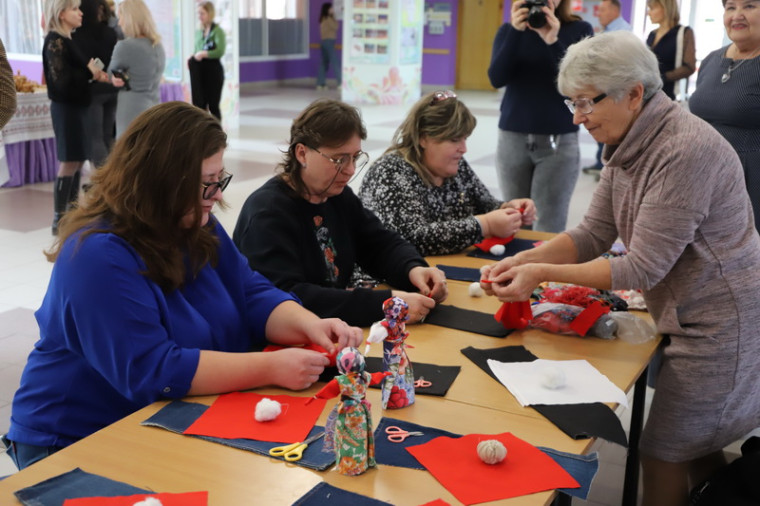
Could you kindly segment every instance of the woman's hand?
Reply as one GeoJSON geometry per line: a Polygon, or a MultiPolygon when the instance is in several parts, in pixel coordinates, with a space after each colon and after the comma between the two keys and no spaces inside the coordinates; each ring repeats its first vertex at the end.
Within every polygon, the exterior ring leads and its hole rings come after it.
{"type": "Polygon", "coordinates": [[[489,295],[496,295],[494,289],[494,283],[498,281],[501,275],[516,266],[520,264],[518,258],[520,254],[509,257],[507,257],[494,264],[484,266],[480,268],[481,276],[480,287],[489,295]]]}
{"type": "Polygon", "coordinates": [[[317,381],[329,362],[328,358],[316,351],[294,347],[266,353],[268,361],[267,365],[271,384],[293,390],[302,390],[308,388],[317,381]]]}
{"type": "Polygon", "coordinates": [[[432,298],[435,302],[439,303],[446,299],[448,295],[448,291],[447,287],[445,274],[439,269],[431,267],[426,267],[418,266],[411,269],[409,273],[409,279],[412,284],[419,289],[421,294],[432,298]]]}
{"type": "Polygon", "coordinates": [[[527,26],[527,21],[529,10],[528,8],[523,6],[524,4],[522,1],[512,2],[511,11],[511,24],[515,29],[520,31],[524,31],[528,25],[527,26]]]}
{"type": "Polygon", "coordinates": [[[542,281],[540,273],[540,264],[525,264],[523,265],[514,266],[494,277],[493,272],[491,275],[491,291],[501,302],[512,302],[529,300],[535,289],[542,281]]]}
{"type": "Polygon", "coordinates": [[[194,56],[193,56],[196,61],[200,61],[207,57],[208,56],[208,52],[204,50],[203,50],[195,53],[194,56]]]}
{"type": "Polygon", "coordinates": [[[534,202],[532,199],[524,198],[519,199],[514,199],[503,204],[501,208],[511,208],[519,210],[522,214],[522,226],[529,226],[533,224],[537,216],[537,210],[534,202]]]}
{"type": "Polygon", "coordinates": [[[112,76],[111,80],[111,84],[116,88],[120,88],[125,86],[125,84],[124,80],[115,76],[112,76]]]}
{"type": "Polygon", "coordinates": [[[550,8],[549,6],[543,6],[542,9],[546,17],[546,24],[540,28],[534,28],[527,24],[528,28],[536,32],[544,41],[548,45],[554,44],[558,39],[558,34],[561,23],[554,13],[554,7],[550,8]]]}
{"type": "Polygon", "coordinates": [[[422,322],[424,319],[435,306],[436,304],[435,300],[427,296],[421,294],[394,290],[392,293],[393,296],[397,296],[405,301],[409,307],[408,311],[409,317],[408,323],[413,323],[422,322]]]}
{"type": "Polygon", "coordinates": [[[520,228],[522,224],[522,216],[519,210],[509,207],[492,211],[483,215],[475,216],[480,220],[485,237],[498,237],[503,238],[513,236],[520,228]]]}
{"type": "Polygon", "coordinates": [[[354,327],[337,318],[318,319],[315,323],[309,325],[302,330],[310,342],[325,348],[330,354],[339,351],[345,347],[356,347],[360,346],[363,340],[362,328],[354,327]]]}

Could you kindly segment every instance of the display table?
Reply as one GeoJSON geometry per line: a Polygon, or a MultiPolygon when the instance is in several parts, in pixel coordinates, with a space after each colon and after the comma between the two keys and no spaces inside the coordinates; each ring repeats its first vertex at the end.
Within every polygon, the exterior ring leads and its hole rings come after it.
{"type": "Polygon", "coordinates": [[[34,93],[17,93],[17,111],[0,133],[0,185],[7,187],[16,187],[25,184],[50,181],[55,178],[57,171],[56,152],[54,134],[50,112],[50,102],[45,91],[34,93]]]}

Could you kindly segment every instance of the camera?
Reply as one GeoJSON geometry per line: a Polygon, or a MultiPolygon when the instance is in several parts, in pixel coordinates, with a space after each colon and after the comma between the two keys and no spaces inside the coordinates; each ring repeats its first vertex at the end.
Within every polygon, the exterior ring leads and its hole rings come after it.
{"type": "Polygon", "coordinates": [[[127,92],[131,90],[130,79],[129,75],[127,71],[123,69],[114,69],[110,72],[114,75],[113,76],[123,80],[124,82],[124,88],[127,92]]]}
{"type": "Polygon", "coordinates": [[[532,28],[542,28],[547,22],[545,13],[544,13],[541,8],[547,5],[546,0],[526,0],[521,6],[529,8],[528,20],[527,21],[532,28]]]}

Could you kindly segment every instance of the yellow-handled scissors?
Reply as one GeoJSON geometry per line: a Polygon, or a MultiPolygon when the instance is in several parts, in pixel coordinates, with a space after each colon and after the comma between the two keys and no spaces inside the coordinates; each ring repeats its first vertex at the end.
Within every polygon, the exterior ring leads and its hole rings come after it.
{"type": "Polygon", "coordinates": [[[293,462],[301,459],[304,451],[305,451],[309,444],[321,438],[326,433],[323,431],[309,438],[302,442],[298,442],[283,446],[275,447],[269,450],[269,456],[279,457],[283,457],[286,461],[293,462]]]}

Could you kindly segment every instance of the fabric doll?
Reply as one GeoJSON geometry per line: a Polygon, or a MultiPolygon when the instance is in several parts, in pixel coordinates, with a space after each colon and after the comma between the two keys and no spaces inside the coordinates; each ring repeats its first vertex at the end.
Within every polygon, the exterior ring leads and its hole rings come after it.
{"type": "Polygon", "coordinates": [[[406,353],[406,347],[404,343],[409,334],[405,330],[405,322],[409,319],[407,302],[398,297],[392,297],[383,302],[383,308],[385,319],[373,324],[370,330],[367,349],[370,343],[383,341],[383,370],[393,373],[383,380],[382,389],[382,408],[387,409],[397,409],[411,405],[415,402],[414,377],[412,365],[406,353]]]}
{"type": "Polygon", "coordinates": [[[342,474],[352,476],[362,474],[370,467],[376,466],[372,421],[369,402],[365,400],[367,386],[379,383],[386,374],[381,372],[372,374],[365,372],[365,361],[363,355],[356,348],[346,347],[339,352],[336,359],[338,369],[341,374],[332,380],[315,394],[315,398],[326,399],[340,395],[341,399],[328,416],[325,429],[325,440],[322,451],[335,452],[337,470],[342,474]]]}

